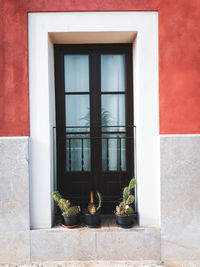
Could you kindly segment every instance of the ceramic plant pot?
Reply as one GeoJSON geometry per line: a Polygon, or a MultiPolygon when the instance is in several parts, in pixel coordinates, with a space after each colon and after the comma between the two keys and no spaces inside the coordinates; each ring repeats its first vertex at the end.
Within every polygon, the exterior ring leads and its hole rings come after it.
{"type": "Polygon", "coordinates": [[[62,213],[64,220],[64,225],[70,228],[71,227],[75,227],[79,225],[80,223],[80,213],[77,214],[72,216],[68,216],[64,213],[62,213]]]}
{"type": "Polygon", "coordinates": [[[96,228],[100,227],[101,222],[100,217],[100,215],[101,211],[96,212],[98,213],[92,214],[88,213],[88,212],[87,210],[84,214],[84,221],[85,225],[91,228],[96,228]]]}
{"type": "Polygon", "coordinates": [[[116,224],[121,227],[124,228],[130,228],[135,224],[136,214],[132,213],[134,214],[126,215],[120,215],[116,213],[118,212],[115,212],[116,220],[116,224]]]}

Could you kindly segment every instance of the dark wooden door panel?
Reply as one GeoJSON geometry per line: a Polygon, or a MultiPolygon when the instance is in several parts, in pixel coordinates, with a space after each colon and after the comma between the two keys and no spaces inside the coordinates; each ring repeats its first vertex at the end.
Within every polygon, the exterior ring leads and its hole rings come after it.
{"type": "Polygon", "coordinates": [[[132,44],[103,44],[98,45],[54,45],[55,57],[56,111],[57,161],[57,185],[58,189],[63,195],[74,203],[80,205],[83,209],[87,205],[90,191],[94,191],[98,190],[103,195],[103,205],[102,210],[106,213],[113,212],[114,207],[121,197],[122,189],[128,182],[133,175],[134,171],[133,136],[133,101],[132,78],[132,44]],[[122,62],[120,76],[117,77],[116,70],[112,67],[111,62],[122,62]],[[69,125],[72,117],[76,113],[75,125],[69,125]],[[118,117],[117,123],[111,119],[117,111],[118,117]],[[69,70],[70,66],[73,66],[74,70],[69,70]],[[89,107],[83,106],[84,102],[89,107]],[[113,76],[108,73],[113,72],[113,76]]]}

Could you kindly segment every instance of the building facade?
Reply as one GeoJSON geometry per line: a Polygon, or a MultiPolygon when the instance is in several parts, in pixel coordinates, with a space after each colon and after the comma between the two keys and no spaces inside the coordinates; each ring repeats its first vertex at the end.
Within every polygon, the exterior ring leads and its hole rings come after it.
{"type": "Polygon", "coordinates": [[[1,1],[0,13],[1,18],[0,27],[0,74],[1,93],[0,102],[0,149],[1,153],[0,168],[1,182],[0,205],[0,263],[25,263],[42,261],[97,260],[128,260],[137,262],[192,263],[200,263],[200,199],[199,195],[200,181],[200,147],[199,40],[199,19],[200,2],[195,0],[161,1],[65,1],[61,2],[36,0],[32,1],[1,1]],[[85,196],[91,190],[99,190],[103,194],[105,212],[111,213],[113,203],[119,198],[120,191],[133,175],[137,180],[137,189],[135,193],[138,225],[130,229],[122,229],[108,225],[96,230],[78,228],[71,230],[55,226],[55,208],[50,194],[57,188],[80,205],[85,205],[85,196]],[[126,139],[131,136],[133,141],[126,139]],[[75,135],[77,140],[71,140],[75,135]]]}

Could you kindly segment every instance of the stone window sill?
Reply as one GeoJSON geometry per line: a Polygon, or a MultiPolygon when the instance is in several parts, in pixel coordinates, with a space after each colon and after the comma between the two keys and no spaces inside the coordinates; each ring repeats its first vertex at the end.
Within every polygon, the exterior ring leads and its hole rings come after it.
{"type": "Polygon", "coordinates": [[[30,232],[31,244],[31,256],[34,261],[54,261],[59,259],[59,261],[78,260],[120,260],[118,261],[127,260],[138,261],[142,259],[148,259],[158,261],[160,260],[160,229],[153,227],[140,227],[137,225],[129,229],[122,229],[115,224],[115,217],[102,215],[102,224],[100,228],[88,228],[84,226],[80,226],[79,228],[67,229],[59,225],[49,229],[43,229],[33,230],[30,232]]]}
{"type": "Polygon", "coordinates": [[[146,228],[142,227],[141,227],[137,224],[135,224],[132,228],[126,229],[124,229],[118,226],[115,221],[115,216],[113,215],[101,215],[101,227],[97,228],[90,228],[84,225],[84,223],[80,224],[81,225],[75,228],[71,229],[64,228],[61,224],[59,224],[54,226],[50,229],[48,230],[53,231],[51,230],[60,231],[62,230],[67,231],[130,231],[143,230],[146,228]]]}

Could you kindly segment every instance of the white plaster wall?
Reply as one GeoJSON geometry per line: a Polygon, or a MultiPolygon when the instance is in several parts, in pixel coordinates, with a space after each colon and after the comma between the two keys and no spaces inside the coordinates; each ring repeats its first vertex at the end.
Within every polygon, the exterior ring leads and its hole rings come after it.
{"type": "Polygon", "coordinates": [[[54,34],[59,33],[56,37],[56,42],[60,42],[58,36],[62,36],[61,41],[68,42],[68,37],[67,33],[75,33],[76,38],[78,38],[80,43],[79,33],[113,33],[119,32],[119,37],[116,42],[120,42],[120,32],[124,42],[125,34],[127,31],[127,41],[130,40],[130,31],[133,37],[137,31],[137,37],[134,46],[134,117],[137,130],[137,171],[136,175],[138,180],[138,208],[141,226],[160,226],[160,178],[159,155],[159,127],[158,94],[158,17],[157,12],[72,12],[63,13],[29,13],[28,18],[29,64],[29,84],[30,118],[30,181],[31,203],[31,228],[42,228],[51,227],[52,205],[50,193],[51,193],[53,183],[52,138],[52,128],[55,118],[53,55],[52,43],[54,34]],[[52,39],[47,36],[51,35],[52,39]]]}

